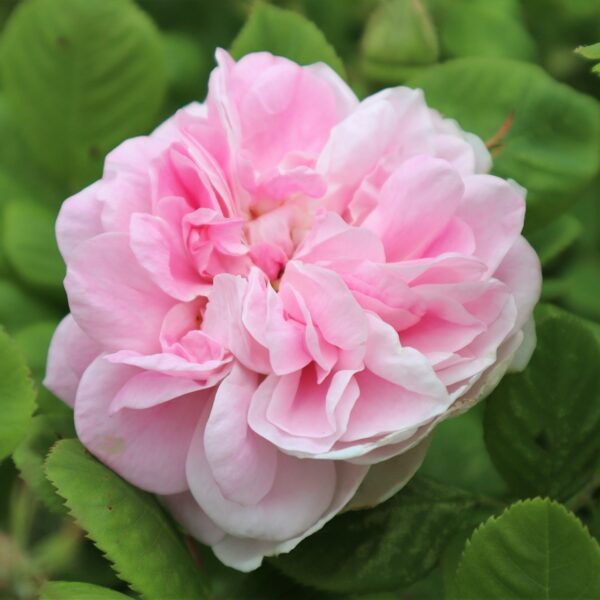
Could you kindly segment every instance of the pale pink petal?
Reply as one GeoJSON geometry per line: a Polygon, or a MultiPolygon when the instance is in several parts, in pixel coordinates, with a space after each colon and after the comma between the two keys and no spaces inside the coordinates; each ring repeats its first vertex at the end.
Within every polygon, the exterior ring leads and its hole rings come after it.
{"type": "Polygon", "coordinates": [[[234,356],[246,367],[257,372],[268,373],[270,370],[267,349],[258,342],[249,332],[242,320],[242,309],[247,288],[247,281],[238,276],[226,274],[220,274],[215,277],[209,300],[204,317],[203,330],[209,335],[231,351],[234,356]]]}
{"type": "Polygon", "coordinates": [[[527,241],[522,237],[518,237],[506,254],[495,272],[494,277],[506,284],[511,291],[516,301],[518,316],[515,326],[516,330],[522,328],[530,317],[534,307],[539,299],[541,291],[541,267],[538,256],[527,241]]]}
{"type": "Polygon", "coordinates": [[[186,457],[195,427],[208,400],[208,392],[197,392],[151,408],[139,410],[125,408],[113,414],[109,410],[110,404],[123,386],[140,371],[133,367],[112,364],[100,356],[85,371],[78,389],[75,405],[75,424],[78,437],[90,452],[132,484],[157,494],[172,494],[185,491],[187,487],[185,472],[186,457]]]}
{"type": "Polygon", "coordinates": [[[178,522],[195,538],[201,542],[208,545],[213,545],[222,541],[226,536],[225,532],[218,527],[214,523],[201,508],[188,490],[177,494],[162,496],[160,499],[173,515],[178,522]]]}
{"type": "MultiPolygon", "coordinates": [[[[112,400],[108,409],[111,415],[124,408],[135,409],[147,409],[202,389],[206,387],[190,379],[175,377],[150,371],[143,371],[130,378],[117,393],[112,400]]],[[[117,363],[109,357],[104,357],[111,362],[117,363]]]]}
{"type": "Polygon", "coordinates": [[[420,257],[437,236],[441,234],[449,224],[461,201],[464,187],[459,176],[446,161],[424,156],[417,156],[407,161],[390,177],[381,190],[380,202],[362,225],[377,234],[383,242],[387,259],[391,262],[420,257]]]}
{"type": "Polygon", "coordinates": [[[350,413],[359,395],[359,389],[353,377],[355,371],[339,371],[320,382],[314,369],[304,369],[303,371],[280,377],[270,375],[260,385],[253,396],[248,417],[248,421],[253,430],[285,451],[298,456],[310,456],[328,451],[346,430],[350,413]]]}
{"type": "Polygon", "coordinates": [[[301,534],[319,519],[330,504],[335,493],[336,475],[333,463],[325,461],[308,461],[295,458],[279,453],[277,459],[277,468],[272,487],[260,501],[254,504],[244,504],[227,499],[221,491],[211,472],[211,468],[206,456],[204,445],[205,423],[201,422],[196,429],[188,455],[186,470],[189,487],[196,500],[211,519],[226,532],[237,537],[251,537],[260,540],[283,541],[301,534]]]}
{"type": "Polygon", "coordinates": [[[405,452],[387,460],[373,464],[348,506],[351,509],[363,509],[373,507],[390,498],[406,485],[417,471],[423,462],[430,444],[430,436],[405,452]]]}
{"type": "Polygon", "coordinates": [[[312,320],[325,340],[339,348],[351,349],[365,342],[367,335],[367,323],[364,313],[340,277],[332,271],[313,265],[307,265],[297,261],[291,261],[287,265],[280,287],[280,292],[285,302],[291,288],[297,291],[302,297],[310,313],[312,320]]]}
{"type": "Polygon", "coordinates": [[[328,508],[316,523],[297,537],[281,542],[268,542],[260,540],[227,536],[220,542],[214,545],[213,550],[218,558],[225,564],[236,569],[247,572],[258,568],[262,562],[263,557],[290,552],[304,539],[319,530],[338,513],[342,510],[353,495],[367,472],[367,467],[355,465],[343,462],[336,462],[336,490],[328,508]]]}
{"type": "Polygon", "coordinates": [[[61,322],[55,331],[49,347],[45,377],[43,383],[45,387],[70,406],[74,405],[77,390],[82,374],[89,365],[102,351],[101,346],[85,334],[69,313],[61,322]]]}
{"type": "Polygon", "coordinates": [[[68,262],[79,244],[103,232],[101,220],[102,205],[98,198],[98,191],[107,184],[103,181],[97,181],[66,200],[62,205],[56,223],[56,236],[59,249],[64,260],[68,262]]]}
{"type": "Polygon", "coordinates": [[[260,502],[272,488],[277,470],[278,449],[249,428],[247,419],[250,402],[258,384],[258,376],[237,364],[218,388],[204,434],[204,446],[207,462],[214,479],[224,497],[231,501],[245,505],[254,505],[260,502]]]}
{"type": "Polygon", "coordinates": [[[493,273],[509,250],[518,238],[523,226],[525,208],[524,191],[511,183],[491,175],[473,175],[464,179],[465,189],[463,201],[455,214],[469,226],[475,236],[475,250],[474,255],[484,261],[487,265],[489,274],[493,273]]]}
{"type": "Polygon", "coordinates": [[[138,264],[129,246],[129,240],[127,234],[107,233],[88,240],[78,246],[67,267],[65,286],[73,316],[85,333],[100,343],[108,350],[128,349],[143,352],[159,351],[158,335],[165,315],[174,302],[157,287],[138,264]]]}
{"type": "Polygon", "coordinates": [[[326,263],[338,259],[349,260],[354,259],[364,261],[385,262],[385,254],[381,242],[376,235],[366,229],[349,226],[339,215],[330,212],[317,216],[312,229],[294,254],[294,259],[307,263],[326,263]]]}
{"type": "Polygon", "coordinates": [[[175,232],[163,219],[149,214],[134,214],[131,220],[130,231],[131,248],[138,262],[147,272],[149,276],[162,291],[175,299],[183,301],[190,301],[207,289],[206,282],[202,281],[198,272],[194,267],[189,256],[185,252],[180,239],[176,239],[180,232],[175,232]]]}

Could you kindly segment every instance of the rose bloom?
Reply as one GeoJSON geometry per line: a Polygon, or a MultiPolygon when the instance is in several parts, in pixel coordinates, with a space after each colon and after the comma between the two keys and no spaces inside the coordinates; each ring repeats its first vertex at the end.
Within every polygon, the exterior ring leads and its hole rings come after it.
{"type": "Polygon", "coordinates": [[[211,547],[222,562],[246,572],[259,566],[264,556],[289,551],[343,509],[376,505],[399,490],[421,465],[434,424],[465,410],[490,391],[508,368],[523,368],[536,342],[530,315],[540,292],[540,265],[534,252],[520,234],[525,214],[524,190],[514,183],[488,174],[491,161],[483,142],[427,107],[422,92],[402,87],[382,91],[359,102],[347,85],[324,63],[304,67],[267,53],[250,54],[237,62],[220,49],[205,103],[186,106],[149,136],[127,140],[107,156],[103,178],[64,202],[57,224],[58,243],[68,268],[65,284],[71,311],[57,329],[50,348],[45,385],[73,408],[77,435],[90,452],[132,484],[157,495],[188,532],[211,547]]]}

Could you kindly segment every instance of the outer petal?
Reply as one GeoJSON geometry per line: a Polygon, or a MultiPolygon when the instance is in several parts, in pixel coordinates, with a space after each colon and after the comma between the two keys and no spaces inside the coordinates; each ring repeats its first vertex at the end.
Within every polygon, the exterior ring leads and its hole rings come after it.
{"type": "Polygon", "coordinates": [[[416,445],[394,457],[371,466],[367,475],[361,484],[348,506],[349,509],[360,509],[372,507],[390,498],[408,483],[424,461],[430,442],[430,436],[416,445]]]}
{"type": "Polygon", "coordinates": [[[187,479],[192,494],[209,517],[223,530],[236,537],[248,537],[266,541],[283,541],[301,534],[315,523],[326,511],[334,496],[336,484],[335,466],[328,461],[306,461],[280,454],[277,458],[277,468],[272,487],[260,501],[254,504],[244,504],[227,499],[222,493],[212,474],[204,446],[206,420],[199,423],[190,446],[186,467],[187,479]]]}
{"type": "Polygon", "coordinates": [[[177,521],[179,521],[191,535],[203,543],[210,545],[216,544],[225,538],[226,534],[218,527],[214,523],[201,508],[189,491],[185,491],[178,494],[163,496],[160,498],[164,504],[171,512],[177,521]]]}
{"type": "Polygon", "coordinates": [[[77,390],[81,377],[88,366],[102,351],[101,346],[82,331],[69,313],[59,324],[53,336],[49,349],[44,385],[58,397],[70,406],[74,405],[77,390]]]}
{"type": "Polygon", "coordinates": [[[139,370],[132,367],[111,364],[101,356],[92,363],[83,375],[77,394],[75,406],[75,423],[78,436],[87,449],[127,480],[138,487],[157,494],[173,494],[187,490],[185,463],[190,441],[202,410],[208,401],[207,391],[191,394],[145,410],[123,409],[111,415],[108,408],[119,391],[139,370]]]}
{"type": "Polygon", "coordinates": [[[538,256],[527,241],[523,237],[519,236],[502,261],[493,276],[505,283],[513,293],[518,311],[518,317],[514,329],[521,329],[530,317],[536,304],[540,298],[542,280],[541,267],[538,256]]]}
{"type": "Polygon", "coordinates": [[[98,194],[101,188],[107,184],[103,181],[98,181],[68,199],[63,203],[56,222],[56,235],[59,248],[64,260],[68,263],[77,246],[86,240],[100,234],[103,230],[101,220],[102,203],[98,200],[98,194]]]}
{"type": "Polygon", "coordinates": [[[227,536],[220,542],[214,545],[213,549],[217,557],[225,564],[242,571],[250,571],[259,567],[264,556],[290,552],[304,539],[319,530],[330,520],[341,511],[353,495],[367,472],[367,467],[341,462],[336,462],[336,491],[327,509],[315,524],[300,535],[282,542],[272,542],[227,536]]]}
{"type": "Polygon", "coordinates": [[[159,350],[159,332],[165,315],[174,302],[155,286],[136,261],[129,247],[127,234],[109,233],[98,236],[79,245],[68,265],[65,284],[73,317],[87,334],[109,350],[127,349],[148,352],[159,350]]]}

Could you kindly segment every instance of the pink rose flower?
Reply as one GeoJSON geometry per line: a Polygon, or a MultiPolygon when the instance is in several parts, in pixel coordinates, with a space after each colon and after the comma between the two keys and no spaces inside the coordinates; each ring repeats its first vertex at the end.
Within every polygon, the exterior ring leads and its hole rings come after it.
{"type": "Polygon", "coordinates": [[[58,243],[68,268],[65,285],[72,313],[59,325],[50,348],[46,386],[74,408],[77,434],[89,451],[131,483],[156,494],[190,533],[211,547],[222,562],[242,570],[257,568],[264,556],[290,550],[344,508],[373,505],[391,496],[413,475],[423,459],[434,424],[465,410],[491,390],[509,367],[523,368],[536,342],[530,315],[541,290],[538,258],[523,238],[524,192],[518,185],[487,174],[491,159],[482,142],[427,107],[421,91],[404,88],[387,89],[360,102],[342,80],[323,64],[304,67],[266,53],[251,54],[237,62],[220,50],[205,103],[186,106],[148,137],[127,140],[107,156],[103,178],[64,203],[57,224],[58,243]]]}

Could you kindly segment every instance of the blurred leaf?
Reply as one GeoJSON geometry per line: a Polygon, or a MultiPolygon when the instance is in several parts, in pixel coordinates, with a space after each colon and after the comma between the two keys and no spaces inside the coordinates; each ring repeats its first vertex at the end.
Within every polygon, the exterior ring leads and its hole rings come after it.
{"type": "Polygon", "coordinates": [[[600,345],[592,332],[581,320],[558,309],[546,306],[537,310],[536,317],[538,344],[530,363],[523,373],[506,376],[488,399],[485,415],[485,441],[493,461],[512,489],[520,496],[545,495],[558,499],[567,499],[583,487],[591,478],[600,462],[600,377],[598,370],[600,362],[600,345]]]}
{"type": "MultiPolygon", "coordinates": [[[[356,40],[359,36],[369,15],[380,4],[380,0],[354,0],[350,2],[343,0],[302,0],[301,6],[310,20],[314,22],[334,47],[343,55],[352,54],[355,50],[356,40]]],[[[294,0],[289,0],[286,5],[292,7],[297,5],[294,0]]]]}
{"type": "Polygon", "coordinates": [[[482,420],[478,410],[473,409],[458,417],[444,421],[435,428],[432,440],[424,462],[420,470],[421,474],[425,475],[445,484],[453,485],[472,492],[496,496],[502,495],[506,489],[506,485],[498,473],[487,452],[484,441],[482,420]]]}
{"type": "Polygon", "coordinates": [[[336,517],[322,529],[305,540],[292,552],[274,559],[272,563],[285,574],[304,584],[328,591],[352,593],[393,590],[411,584],[427,574],[435,565],[443,548],[458,531],[471,528],[492,511],[481,505],[477,498],[465,492],[416,476],[402,491],[389,500],[370,510],[349,511],[336,517]]]}
{"type": "Polygon", "coordinates": [[[32,565],[38,572],[43,573],[47,577],[57,576],[69,569],[70,565],[77,560],[81,547],[81,543],[83,539],[83,532],[76,524],[68,521],[63,521],[59,530],[54,531],[44,537],[36,542],[29,551],[32,565]]]}
{"type": "Polygon", "coordinates": [[[536,251],[543,266],[547,266],[564,253],[579,237],[582,231],[582,226],[579,220],[570,214],[561,215],[561,216],[548,225],[531,233],[527,238],[536,251]]]}
{"type": "Polygon", "coordinates": [[[456,586],[460,600],[505,600],[509,598],[521,598],[545,600],[588,599],[600,597],[600,548],[578,520],[560,504],[543,499],[535,499],[514,504],[498,517],[489,520],[475,532],[465,549],[457,573],[456,586]]]}
{"type": "Polygon", "coordinates": [[[0,279],[0,322],[10,334],[33,322],[45,319],[58,319],[60,315],[57,308],[44,302],[38,295],[29,294],[14,282],[0,279]]]}
{"type": "Polygon", "coordinates": [[[0,138],[2,142],[0,146],[0,168],[2,172],[0,179],[0,202],[6,202],[12,200],[36,200],[47,205],[55,206],[62,200],[63,192],[55,182],[40,172],[15,121],[15,116],[8,103],[5,92],[0,97],[0,138]]]}
{"type": "Polygon", "coordinates": [[[444,54],[450,57],[485,56],[526,60],[534,60],[536,53],[535,42],[525,27],[518,0],[444,0],[438,3],[438,13],[436,21],[444,54]]]}
{"type": "Polygon", "coordinates": [[[437,35],[426,7],[422,0],[388,0],[381,3],[368,19],[361,42],[362,65],[365,75],[372,80],[391,84],[401,82],[413,74],[414,67],[422,67],[436,62],[439,55],[439,45],[437,35]]]}
{"type": "Polygon", "coordinates": [[[125,600],[131,597],[110,589],[86,583],[65,581],[63,582],[50,582],[45,585],[40,596],[40,600],[125,600]]]}
{"type": "Polygon", "coordinates": [[[15,341],[20,348],[35,379],[39,382],[43,378],[45,371],[46,360],[49,344],[57,325],[57,321],[41,321],[30,325],[20,330],[13,336],[15,341]]]}
{"type": "Polygon", "coordinates": [[[321,61],[326,63],[345,78],[345,70],[343,64],[333,48],[327,41],[321,31],[312,23],[297,13],[285,10],[266,4],[257,4],[244,26],[231,45],[231,53],[234,58],[238,59],[251,52],[266,51],[285,57],[302,65],[306,65],[321,61]]]}
{"type": "Polygon", "coordinates": [[[3,218],[3,229],[2,242],[8,261],[22,280],[31,285],[48,290],[54,290],[62,295],[65,266],[56,244],[54,231],[55,223],[55,216],[53,212],[43,206],[29,202],[20,202],[14,201],[9,203],[4,207],[3,218]]]}
{"type": "Polygon", "coordinates": [[[474,132],[484,140],[490,139],[514,111],[514,120],[502,143],[501,151],[495,159],[493,171],[500,176],[512,178],[527,188],[527,224],[530,229],[543,226],[563,211],[574,201],[576,189],[589,182],[597,173],[600,165],[600,110],[596,101],[554,81],[537,66],[505,59],[487,58],[463,58],[434,67],[409,82],[412,87],[423,88],[428,103],[445,116],[455,118],[465,130],[474,132]]]}
{"type": "Polygon", "coordinates": [[[26,365],[15,344],[4,331],[0,329],[0,461],[11,453],[28,431],[35,406],[35,394],[32,382],[26,365]]]}
{"type": "Polygon", "coordinates": [[[162,102],[166,85],[164,62],[160,37],[151,20],[129,0],[32,0],[20,4],[9,20],[3,37],[0,61],[6,94],[11,102],[16,119],[37,161],[52,175],[73,191],[97,176],[105,154],[122,140],[145,131],[152,125],[162,102]]]}
{"type": "Polygon", "coordinates": [[[586,256],[570,268],[563,278],[563,286],[560,296],[561,304],[580,315],[592,319],[600,320],[600,255],[586,256]]]}
{"type": "Polygon", "coordinates": [[[47,508],[58,514],[62,514],[66,512],[62,499],[57,494],[55,489],[46,477],[44,470],[44,462],[51,447],[59,440],[60,436],[44,416],[39,415],[34,417],[26,437],[22,440],[13,453],[13,459],[22,477],[35,494],[43,501],[47,508]]]}
{"type": "Polygon", "coordinates": [[[206,51],[192,35],[176,32],[165,34],[163,38],[166,68],[170,98],[178,105],[182,105],[194,100],[201,100],[205,92],[206,84],[212,64],[212,57],[207,55],[206,51]]]}
{"type": "Polygon", "coordinates": [[[49,454],[46,465],[47,475],[65,501],[70,511],[98,546],[114,564],[117,573],[145,598],[160,600],[167,598],[208,598],[208,591],[201,573],[173,527],[152,496],[130,485],[87,453],[77,440],[64,440],[57,443],[49,454]]]}

